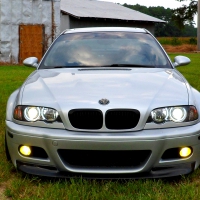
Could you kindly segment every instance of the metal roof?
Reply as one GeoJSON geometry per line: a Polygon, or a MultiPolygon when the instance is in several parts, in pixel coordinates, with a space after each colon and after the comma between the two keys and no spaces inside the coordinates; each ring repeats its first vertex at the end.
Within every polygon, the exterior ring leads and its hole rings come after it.
{"type": "Polygon", "coordinates": [[[114,31],[112,32],[120,31],[127,32],[142,33],[150,33],[145,29],[141,28],[137,28],[121,27],[93,27],[91,28],[81,28],[69,29],[63,32],[63,34],[70,33],[91,32],[107,31],[111,32],[114,31]]]}
{"type": "Polygon", "coordinates": [[[61,11],[77,18],[97,18],[110,19],[114,19],[130,21],[139,21],[156,22],[165,23],[165,21],[159,19],[142,13],[125,7],[121,5],[110,2],[99,1],[93,0],[61,0],[61,11]]]}

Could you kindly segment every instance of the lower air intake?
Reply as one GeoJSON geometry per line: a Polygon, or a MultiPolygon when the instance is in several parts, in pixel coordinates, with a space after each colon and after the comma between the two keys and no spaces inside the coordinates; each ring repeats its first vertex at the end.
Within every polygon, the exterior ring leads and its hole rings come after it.
{"type": "Polygon", "coordinates": [[[109,150],[110,151],[104,150],[72,150],[60,149],[59,148],[58,153],[63,162],[69,165],[76,167],[89,167],[96,168],[100,167],[107,168],[115,168],[128,167],[133,168],[142,166],[146,163],[149,158],[151,154],[151,150],[125,150],[121,151],[109,150]]]}

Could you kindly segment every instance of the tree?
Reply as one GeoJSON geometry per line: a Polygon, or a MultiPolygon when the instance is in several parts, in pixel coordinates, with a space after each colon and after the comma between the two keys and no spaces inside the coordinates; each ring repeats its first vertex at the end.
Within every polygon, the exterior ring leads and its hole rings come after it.
{"type": "MultiPolygon", "coordinates": [[[[184,28],[185,23],[186,24],[190,24],[188,25],[194,24],[194,16],[197,14],[198,0],[190,0],[190,2],[188,6],[184,4],[180,7],[176,9],[173,10],[173,14],[172,19],[178,26],[180,28],[184,28]]],[[[188,0],[175,0],[181,2],[186,1],[188,0]]]]}
{"type": "Polygon", "coordinates": [[[168,23],[156,23],[155,26],[155,36],[158,37],[177,37],[181,36],[183,37],[185,36],[196,37],[196,31],[197,33],[196,27],[195,29],[193,25],[184,25],[184,29],[182,29],[178,28],[173,20],[172,21],[173,10],[169,8],[166,9],[166,8],[160,6],[154,7],[148,7],[137,4],[136,5],[132,5],[124,4],[123,6],[127,7],[131,9],[136,10],[138,11],[146,14],[163,20],[167,22],[168,23]]]}
{"type": "MultiPolygon", "coordinates": [[[[185,23],[189,23],[189,24],[193,23],[194,16],[198,11],[198,20],[197,24],[198,28],[197,35],[197,50],[200,51],[200,0],[190,0],[190,4],[188,6],[184,5],[182,7],[178,8],[173,11],[174,13],[173,18],[178,26],[182,28],[185,23]]],[[[188,1],[186,0],[176,0],[181,2],[184,1],[188,1]]]]}

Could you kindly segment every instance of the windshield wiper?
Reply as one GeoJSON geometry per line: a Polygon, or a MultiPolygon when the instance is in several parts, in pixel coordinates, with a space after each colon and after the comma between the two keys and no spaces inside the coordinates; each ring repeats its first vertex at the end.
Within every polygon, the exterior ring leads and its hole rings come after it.
{"type": "Polygon", "coordinates": [[[51,67],[54,68],[67,68],[69,66],[54,66],[56,67],[51,67]]]}
{"type": "Polygon", "coordinates": [[[56,66],[51,68],[90,68],[101,67],[99,66],[81,66],[83,65],[78,66],[77,64],[77,66],[73,65],[68,65],[70,66],[56,66]]]}
{"type": "Polygon", "coordinates": [[[136,67],[147,68],[155,68],[155,66],[151,65],[146,65],[132,64],[113,64],[106,67],[135,67],[138,68],[136,67]]]}

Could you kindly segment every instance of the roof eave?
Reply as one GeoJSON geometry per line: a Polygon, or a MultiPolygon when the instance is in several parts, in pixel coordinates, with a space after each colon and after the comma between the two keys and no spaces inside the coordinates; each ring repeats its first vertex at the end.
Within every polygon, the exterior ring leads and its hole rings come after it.
{"type": "Polygon", "coordinates": [[[63,10],[61,10],[61,13],[63,13],[71,16],[79,19],[82,17],[78,16],[77,16],[63,10]]]}
{"type": "Polygon", "coordinates": [[[88,17],[84,16],[77,16],[63,10],[60,11],[65,14],[66,14],[78,19],[84,18],[88,18],[101,19],[106,19],[117,20],[128,21],[126,22],[131,21],[137,21],[144,22],[159,23],[167,23],[167,22],[162,20],[158,21],[154,21],[144,20],[136,20],[124,19],[110,18],[93,17],[87,16],[88,17]]]}

